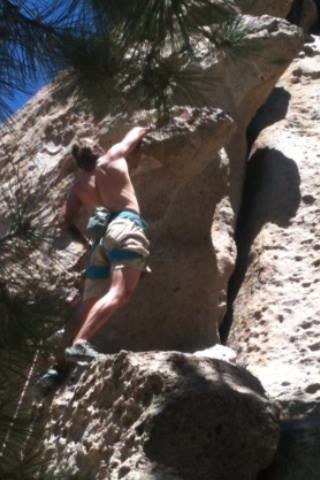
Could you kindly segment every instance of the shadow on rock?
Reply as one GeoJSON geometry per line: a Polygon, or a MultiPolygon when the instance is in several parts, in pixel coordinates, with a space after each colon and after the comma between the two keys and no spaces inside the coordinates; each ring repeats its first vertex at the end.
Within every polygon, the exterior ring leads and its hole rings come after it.
{"type": "Polygon", "coordinates": [[[308,480],[318,480],[320,477],[320,459],[319,455],[320,447],[320,418],[316,417],[305,420],[296,420],[283,422],[281,425],[281,431],[279,447],[273,464],[267,469],[259,474],[257,480],[304,480],[307,474],[308,480]],[[303,457],[303,462],[300,461],[303,457]]]}
{"type": "Polygon", "coordinates": [[[264,148],[255,152],[249,162],[244,187],[243,202],[240,210],[236,235],[236,240],[238,247],[238,255],[236,267],[230,281],[228,296],[228,303],[229,307],[220,333],[223,343],[227,340],[232,321],[232,306],[244,279],[250,259],[251,246],[264,225],[269,222],[284,228],[289,227],[291,219],[295,216],[299,206],[301,197],[300,190],[300,177],[298,167],[294,161],[275,149],[264,148]]]}
{"type": "Polygon", "coordinates": [[[240,470],[242,480],[254,478],[259,470],[258,457],[268,464],[267,452],[272,442],[269,440],[274,437],[270,428],[265,424],[264,413],[257,410],[257,398],[263,398],[264,391],[259,381],[244,369],[234,366],[222,361],[204,360],[200,363],[193,359],[178,354],[172,357],[170,363],[179,378],[179,382],[172,391],[160,415],[155,417],[145,448],[148,456],[155,464],[160,464],[183,480],[195,480],[214,479],[225,480],[237,477],[240,470]],[[254,396],[251,392],[256,392],[258,396],[254,396]]]}
{"type": "Polygon", "coordinates": [[[253,121],[249,127],[247,133],[248,149],[249,153],[254,142],[259,135],[265,128],[278,122],[285,118],[287,114],[290,100],[292,95],[286,90],[282,87],[276,87],[270,96],[267,101],[258,111],[253,121]]]}

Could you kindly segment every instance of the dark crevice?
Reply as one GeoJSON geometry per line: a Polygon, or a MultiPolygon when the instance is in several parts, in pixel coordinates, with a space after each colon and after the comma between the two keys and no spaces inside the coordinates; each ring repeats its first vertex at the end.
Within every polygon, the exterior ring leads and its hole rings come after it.
{"type": "Polygon", "coordinates": [[[287,112],[290,99],[290,94],[282,88],[275,88],[268,100],[260,109],[250,125],[247,132],[248,150],[248,159],[246,175],[243,189],[242,204],[239,213],[235,235],[235,240],[238,252],[235,269],[230,279],[227,297],[227,310],[220,329],[221,342],[226,345],[233,320],[233,305],[245,277],[250,260],[250,253],[252,244],[264,225],[269,222],[285,227],[289,226],[291,218],[295,215],[300,203],[300,177],[296,163],[275,148],[266,148],[258,149],[250,158],[251,147],[262,130],[284,118],[287,112]]]}
{"type": "Polygon", "coordinates": [[[262,130],[286,117],[291,97],[290,93],[284,87],[276,87],[266,102],[258,111],[255,117],[248,127],[247,134],[248,156],[250,152],[253,144],[262,130]]]}
{"type": "MultiPolygon", "coordinates": [[[[301,16],[302,18],[304,12],[305,4],[304,0],[294,0],[292,7],[287,19],[292,23],[299,26],[301,25],[301,16]]],[[[313,34],[318,35],[320,34],[320,0],[313,0],[313,1],[317,8],[318,12],[318,20],[312,27],[309,33],[313,34]]]]}
{"type": "MultiPolygon", "coordinates": [[[[246,176],[243,188],[242,203],[239,213],[235,234],[235,240],[238,252],[235,269],[229,281],[227,297],[227,310],[223,321],[220,327],[221,342],[226,345],[233,320],[233,305],[244,279],[250,259],[250,252],[252,243],[264,224],[270,221],[281,226],[287,226],[296,212],[300,202],[300,179],[298,170],[294,161],[275,149],[268,149],[258,150],[250,159],[250,152],[255,141],[263,130],[273,124],[280,121],[286,117],[291,97],[290,93],[282,87],[276,87],[266,102],[258,111],[247,130],[248,159],[246,176]]],[[[303,0],[295,0],[287,19],[292,23],[299,25],[303,11],[303,0]]],[[[320,0],[314,0],[318,10],[318,21],[312,28],[310,33],[320,36],[320,0]]]]}
{"type": "Polygon", "coordinates": [[[312,459],[313,463],[320,465],[319,456],[319,444],[320,422],[318,417],[311,417],[307,419],[291,420],[280,422],[280,442],[274,460],[270,466],[258,475],[257,480],[273,480],[276,478],[305,478],[309,480],[319,480],[319,468],[315,469],[308,465],[308,460],[312,459]],[[301,451],[305,452],[303,463],[301,463],[301,451]]]}
{"type": "Polygon", "coordinates": [[[298,25],[299,25],[300,20],[303,12],[303,1],[305,0],[294,0],[293,4],[292,5],[291,10],[288,16],[288,20],[292,23],[298,25]]]}

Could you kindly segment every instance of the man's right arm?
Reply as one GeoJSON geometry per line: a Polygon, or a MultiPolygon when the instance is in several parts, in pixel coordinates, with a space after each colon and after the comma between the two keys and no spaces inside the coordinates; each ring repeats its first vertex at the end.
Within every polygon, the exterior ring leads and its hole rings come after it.
{"type": "Polygon", "coordinates": [[[146,134],[151,131],[151,127],[136,127],[131,130],[128,133],[123,139],[123,140],[109,149],[108,154],[109,158],[114,159],[122,157],[125,157],[134,151],[139,146],[146,134]]]}

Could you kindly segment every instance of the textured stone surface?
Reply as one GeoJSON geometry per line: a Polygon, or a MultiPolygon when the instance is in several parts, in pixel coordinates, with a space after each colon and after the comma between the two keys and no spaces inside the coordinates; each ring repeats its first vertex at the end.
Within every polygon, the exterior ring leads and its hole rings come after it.
{"type": "MultiPolygon", "coordinates": [[[[270,93],[276,81],[302,45],[301,31],[282,20],[268,16],[256,17],[247,15],[239,17],[240,39],[236,46],[231,39],[214,49],[204,42],[197,42],[197,63],[183,59],[180,70],[187,74],[206,73],[202,94],[187,102],[180,89],[174,90],[170,121],[143,146],[140,166],[132,175],[143,212],[150,224],[152,274],[143,281],[129,306],[113,318],[97,344],[102,351],[165,349],[197,351],[195,355],[172,353],[121,354],[102,358],[88,369],[79,369],[46,406],[49,412],[45,443],[48,472],[56,477],[61,473],[63,479],[128,480],[252,480],[272,459],[278,440],[277,418],[258,381],[243,369],[216,359],[220,357],[235,363],[235,354],[227,348],[207,348],[218,341],[218,328],[225,311],[228,282],[235,263],[234,227],[241,199],[246,157],[246,129],[256,111],[270,93]]],[[[300,179],[290,153],[286,151],[273,160],[278,169],[274,177],[267,165],[259,181],[267,183],[266,189],[256,189],[257,174],[253,173],[255,194],[267,196],[252,214],[254,237],[266,222],[278,224],[262,234],[270,243],[258,244],[252,255],[259,268],[250,273],[236,304],[236,321],[233,332],[233,347],[239,350],[241,361],[255,364],[258,375],[289,411],[311,411],[317,398],[318,380],[307,384],[309,404],[284,396],[285,381],[300,381],[294,358],[294,349],[298,348],[297,329],[289,336],[289,320],[300,326],[295,308],[296,283],[290,286],[277,318],[289,340],[288,355],[290,366],[285,368],[277,356],[283,344],[278,340],[279,327],[272,328],[273,313],[284,288],[277,276],[278,263],[268,259],[268,255],[284,255],[283,281],[294,277],[296,270],[290,271],[291,250],[287,247],[289,236],[280,237],[280,248],[274,247],[274,235],[290,225],[302,197],[305,209],[298,223],[293,225],[299,237],[309,241],[302,218],[316,231],[317,211],[309,210],[317,203],[310,192],[299,193],[300,179]],[[282,287],[272,296],[272,280],[282,287]],[[266,256],[267,260],[262,269],[258,266],[266,256]],[[276,371],[280,381],[272,382],[276,371]],[[265,277],[272,279],[267,287],[265,277]],[[249,304],[252,295],[256,304],[249,304]],[[266,301],[267,288],[271,293],[266,301]]],[[[139,109],[125,98],[107,98],[104,112],[95,117],[83,102],[79,103],[71,90],[61,80],[42,91],[15,119],[11,131],[3,134],[0,167],[3,183],[9,179],[8,161],[41,185],[50,184],[48,202],[54,206],[53,217],[57,215],[72,179],[72,165],[65,159],[74,141],[83,135],[95,138],[106,147],[117,141],[132,125],[149,123],[155,119],[155,111],[139,109]]],[[[48,288],[73,298],[80,267],[78,261],[84,251],[69,239],[58,237],[52,262],[60,266],[49,264],[48,288]]],[[[292,73],[288,82],[301,90],[317,80],[316,55],[309,45],[306,51],[314,65],[292,73]]],[[[292,2],[248,2],[248,13],[286,15],[292,2]]],[[[311,290],[305,305],[303,335],[314,334],[316,321],[313,315],[316,294],[311,290]]],[[[298,117],[293,116],[289,137],[295,140],[292,149],[300,155],[303,142],[293,133],[306,131],[300,124],[301,110],[298,117]]],[[[316,357],[317,340],[312,340],[305,349],[316,357]]],[[[286,109],[282,102],[275,102],[274,116],[286,109]]],[[[304,266],[304,253],[298,251],[293,260],[304,266]]],[[[310,176],[317,182],[312,162],[308,161],[310,176]]],[[[311,125],[307,136],[313,146],[311,125]]],[[[315,256],[310,272],[318,267],[315,256]]],[[[78,220],[83,226],[86,215],[82,214],[78,220]]],[[[312,357],[310,371],[310,377],[315,371],[312,357]]],[[[309,288],[300,278],[302,291],[309,288]]],[[[2,232],[7,230],[5,221],[0,227],[2,232]]],[[[277,129],[272,131],[275,140],[279,135],[277,129]]],[[[308,365],[308,355],[300,363],[308,365]]]]}
{"type": "MultiPolygon", "coordinates": [[[[197,63],[182,58],[181,69],[186,73],[205,73],[208,86],[200,96],[194,95],[193,104],[187,103],[180,90],[173,91],[173,104],[180,105],[171,111],[172,121],[157,134],[145,148],[143,161],[133,177],[143,213],[150,225],[152,275],[144,279],[128,306],[113,317],[97,344],[102,351],[115,352],[122,348],[137,350],[154,349],[171,349],[194,350],[209,347],[218,341],[218,327],[225,313],[227,284],[235,262],[236,252],[233,236],[235,220],[240,203],[246,156],[246,128],[258,108],[269,94],[276,81],[302,44],[301,31],[284,21],[266,15],[261,17],[241,16],[239,27],[244,34],[238,46],[228,44],[215,49],[204,41],[197,43],[197,63]],[[218,108],[223,111],[211,117],[212,108],[218,108]],[[223,145],[227,147],[217,157],[217,152],[223,145]]],[[[4,165],[9,161],[27,173],[31,163],[35,166],[31,173],[34,178],[41,173],[42,182],[50,180],[52,187],[49,197],[49,203],[54,201],[55,213],[61,205],[71,180],[70,167],[65,157],[74,141],[81,136],[91,136],[107,147],[120,138],[133,125],[147,123],[155,119],[155,111],[137,109],[135,105],[119,97],[106,100],[105,113],[98,118],[93,116],[82,102],[78,104],[72,90],[59,82],[43,90],[15,119],[14,126],[16,134],[14,141],[10,132],[3,136],[3,153],[0,157],[0,165],[4,165]]],[[[64,288],[64,268],[68,273],[70,282],[65,285],[66,296],[72,296],[72,279],[78,278],[77,268],[79,255],[72,256],[73,265],[64,265],[63,258],[75,245],[67,237],[59,240],[59,274],[51,275],[50,288],[60,290],[64,288]]],[[[3,167],[3,178],[9,175],[3,167]]],[[[84,216],[79,223],[84,224],[84,216]]]]}
{"type": "MultiPolygon", "coordinates": [[[[209,164],[203,171],[185,183],[173,184],[175,180],[164,173],[156,177],[156,187],[154,181],[155,175],[154,171],[136,180],[136,186],[146,218],[156,220],[155,228],[151,227],[151,239],[152,249],[151,266],[154,272],[136,294],[129,308],[115,317],[110,323],[105,336],[98,341],[99,348],[115,351],[123,346],[130,349],[161,348],[193,350],[210,346],[218,340],[217,330],[225,312],[227,284],[235,262],[236,251],[233,237],[235,218],[240,202],[245,163],[246,145],[246,128],[258,107],[268,95],[279,73],[298,49],[302,40],[300,33],[286,22],[266,16],[259,18],[244,16],[242,20],[244,28],[250,31],[241,47],[246,60],[234,56],[232,52],[211,52],[202,65],[211,77],[213,90],[207,98],[208,104],[216,105],[229,113],[236,123],[236,130],[225,150],[209,164]],[[269,54],[261,56],[256,53],[263,50],[269,54]],[[211,256],[213,243],[215,257],[211,256]],[[127,327],[130,320],[130,333],[127,327]],[[152,330],[152,337],[148,332],[152,330]]],[[[161,159],[174,157],[175,147],[171,148],[168,142],[168,148],[155,158],[161,159]]],[[[208,45],[199,45],[199,60],[208,50],[208,45]]],[[[184,161],[189,163],[192,150],[187,150],[184,161]]]]}
{"type": "Polygon", "coordinates": [[[237,0],[237,2],[240,6],[242,11],[245,13],[249,13],[252,15],[261,15],[266,14],[271,15],[277,17],[281,17],[286,18],[293,4],[294,0],[237,0]]]}
{"type": "Polygon", "coordinates": [[[243,209],[240,217],[239,240],[239,269],[235,278],[242,285],[233,306],[234,316],[229,344],[237,351],[238,357],[262,382],[269,394],[280,403],[282,417],[286,420],[282,425],[282,439],[276,462],[260,480],[317,480],[320,475],[319,455],[320,381],[319,367],[320,359],[319,324],[320,264],[319,197],[320,187],[319,174],[320,158],[319,147],[320,93],[319,89],[320,67],[320,39],[315,37],[312,43],[308,43],[279,82],[275,91],[260,113],[251,132],[252,137],[258,134],[250,157],[243,209]]]}
{"type": "Polygon", "coordinates": [[[272,460],[278,440],[278,427],[275,414],[258,381],[245,370],[222,361],[202,358],[173,352],[126,353],[122,352],[114,356],[103,356],[84,371],[78,381],[79,372],[74,374],[75,378],[60,390],[50,405],[45,444],[46,454],[51,459],[47,472],[57,478],[62,474],[64,480],[79,478],[99,480],[183,480],[251,480],[272,460]]]}
{"type": "Polygon", "coordinates": [[[218,287],[216,319],[216,323],[220,324],[225,314],[228,282],[235,264],[236,252],[234,240],[234,225],[241,200],[247,152],[247,141],[246,137],[247,127],[255,114],[258,106],[266,100],[275,83],[277,66],[284,68],[289,63],[285,59],[296,53],[302,44],[302,38],[301,34],[296,35],[286,22],[267,16],[257,18],[246,16],[242,20],[244,26],[250,29],[251,33],[246,35],[242,48],[249,62],[242,63],[241,56],[228,58],[224,70],[229,73],[223,83],[225,92],[216,97],[217,104],[223,103],[222,107],[231,113],[237,124],[237,129],[229,144],[220,154],[220,162],[226,167],[221,180],[224,186],[222,195],[216,206],[211,227],[212,240],[215,252],[217,265],[216,280],[218,287]],[[248,69],[249,65],[255,65],[254,70],[248,69]]]}
{"type": "Polygon", "coordinates": [[[215,18],[216,13],[218,19],[222,10],[236,14],[247,14],[257,16],[266,15],[270,15],[274,17],[286,18],[295,0],[220,0],[210,0],[211,7],[203,7],[199,1],[197,6],[191,7],[194,14],[196,14],[200,22],[206,21],[208,24],[208,18],[215,18]],[[216,10],[215,7],[219,7],[216,10]]]}
{"type": "Polygon", "coordinates": [[[248,263],[245,278],[234,306],[234,320],[231,343],[240,353],[240,357],[262,381],[268,392],[282,402],[290,413],[319,413],[320,385],[319,367],[320,355],[320,345],[318,337],[319,316],[318,299],[320,291],[319,250],[320,235],[318,226],[320,181],[318,176],[320,158],[319,147],[319,102],[320,50],[319,38],[315,38],[313,43],[309,43],[290,67],[279,83],[275,92],[261,114],[260,126],[272,119],[266,113],[272,111],[273,119],[278,115],[278,121],[261,132],[253,147],[249,165],[246,206],[241,227],[243,234],[241,241],[243,245],[242,258],[243,265],[248,263]]]}
{"type": "Polygon", "coordinates": [[[235,351],[230,348],[223,345],[217,344],[207,349],[197,351],[193,353],[195,356],[205,358],[211,358],[226,361],[230,363],[236,363],[237,357],[235,351]]]}

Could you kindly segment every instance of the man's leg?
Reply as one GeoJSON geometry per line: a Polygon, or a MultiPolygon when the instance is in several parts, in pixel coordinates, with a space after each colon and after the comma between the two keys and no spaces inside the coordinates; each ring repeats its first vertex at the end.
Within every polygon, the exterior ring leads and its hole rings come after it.
{"type": "Polygon", "coordinates": [[[67,362],[64,353],[66,348],[71,345],[75,336],[80,329],[90,310],[99,298],[100,297],[92,297],[88,299],[80,302],[79,303],[74,314],[69,321],[66,326],[65,332],[62,339],[55,356],[56,357],[56,361],[55,365],[48,369],[46,373],[41,376],[37,383],[37,391],[45,395],[52,392],[52,391],[63,383],[67,377],[70,371],[70,363],[67,362]]]}
{"type": "Polygon", "coordinates": [[[113,313],[129,301],[138,284],[142,272],[138,270],[129,267],[125,267],[120,269],[116,269],[112,271],[110,288],[106,294],[92,304],[88,311],[85,312],[85,317],[82,325],[75,337],[73,343],[74,344],[82,340],[89,340],[99,332],[102,327],[106,324],[113,313]]]}
{"type": "Polygon", "coordinates": [[[65,362],[64,354],[64,350],[72,344],[75,337],[81,328],[89,312],[94,304],[100,299],[97,295],[96,297],[92,297],[80,302],[70,320],[66,323],[65,331],[58,349],[56,356],[56,360],[58,365],[63,365],[65,362]]]}

